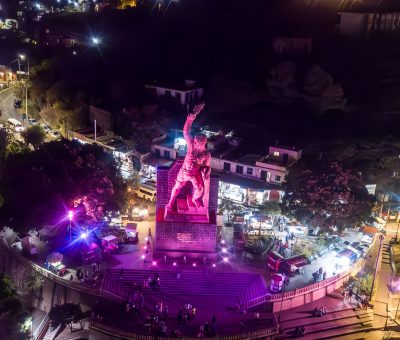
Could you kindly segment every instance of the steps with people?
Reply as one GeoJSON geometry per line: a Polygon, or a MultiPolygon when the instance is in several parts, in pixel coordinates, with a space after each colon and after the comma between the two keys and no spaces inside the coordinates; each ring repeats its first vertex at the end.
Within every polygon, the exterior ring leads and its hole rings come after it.
{"type": "Polygon", "coordinates": [[[373,313],[372,309],[360,309],[350,305],[346,305],[344,308],[338,309],[328,310],[325,316],[318,317],[314,317],[311,310],[308,314],[306,310],[297,317],[285,320],[281,320],[280,325],[284,330],[285,339],[296,338],[295,333],[296,327],[304,327],[305,331],[305,335],[302,339],[327,339],[336,337],[340,334],[342,336],[346,334],[351,334],[365,331],[372,328],[373,317],[373,313]]]}
{"type": "Polygon", "coordinates": [[[153,289],[158,292],[167,295],[197,295],[220,296],[228,296],[244,301],[253,299],[266,293],[266,287],[262,276],[258,274],[193,271],[183,271],[169,272],[150,270],[128,270],[112,269],[107,271],[103,283],[103,289],[115,295],[117,295],[125,299],[136,289],[144,289],[148,291],[152,291],[150,283],[156,272],[160,279],[160,286],[153,289]]]}

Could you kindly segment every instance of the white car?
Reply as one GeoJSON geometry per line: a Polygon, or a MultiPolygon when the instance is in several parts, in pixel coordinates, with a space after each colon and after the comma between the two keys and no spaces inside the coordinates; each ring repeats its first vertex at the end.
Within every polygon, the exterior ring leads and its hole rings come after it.
{"type": "Polygon", "coordinates": [[[62,138],[62,134],[61,136],[60,132],[52,130],[50,130],[49,133],[52,138],[53,136],[53,138],[58,140],[62,138]]]}
{"type": "Polygon", "coordinates": [[[48,133],[52,130],[51,129],[47,124],[42,123],[41,125],[40,123],[40,127],[47,133],[48,133]]]}
{"type": "Polygon", "coordinates": [[[28,122],[31,126],[35,126],[39,124],[39,123],[36,119],[32,118],[30,118],[29,120],[28,118],[28,122]]]}

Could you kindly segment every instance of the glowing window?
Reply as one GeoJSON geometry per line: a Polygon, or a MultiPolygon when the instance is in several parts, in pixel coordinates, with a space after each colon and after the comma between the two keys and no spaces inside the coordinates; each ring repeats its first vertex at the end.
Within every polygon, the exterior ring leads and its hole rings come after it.
{"type": "Polygon", "coordinates": [[[275,156],[279,156],[280,155],[278,151],[274,151],[273,154],[275,156]]]}

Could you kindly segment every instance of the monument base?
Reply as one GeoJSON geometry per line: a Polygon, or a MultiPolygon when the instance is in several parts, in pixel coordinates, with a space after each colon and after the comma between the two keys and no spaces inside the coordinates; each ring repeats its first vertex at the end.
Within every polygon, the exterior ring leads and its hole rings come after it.
{"type": "Polygon", "coordinates": [[[208,260],[216,260],[217,231],[216,218],[215,212],[210,212],[208,218],[207,222],[197,220],[189,215],[174,215],[170,215],[168,219],[165,219],[165,213],[163,208],[158,208],[156,216],[156,223],[155,242],[153,256],[158,258],[166,256],[169,258],[183,258],[185,255],[187,259],[198,259],[202,260],[204,257],[208,260]]]}

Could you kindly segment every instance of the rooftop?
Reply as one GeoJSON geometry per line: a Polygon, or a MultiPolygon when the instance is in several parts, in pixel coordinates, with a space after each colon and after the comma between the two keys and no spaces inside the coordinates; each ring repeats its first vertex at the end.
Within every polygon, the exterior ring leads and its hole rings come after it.
{"type": "Polygon", "coordinates": [[[197,83],[196,81],[186,80],[177,81],[179,80],[172,81],[170,80],[163,81],[155,80],[146,84],[146,87],[157,87],[181,91],[190,91],[194,89],[198,89],[201,88],[197,83]]]}
{"type": "Polygon", "coordinates": [[[280,186],[272,183],[266,182],[262,180],[244,176],[245,175],[240,175],[212,170],[212,174],[217,175],[221,181],[226,183],[235,184],[240,186],[257,190],[263,190],[267,189],[274,190],[281,190],[280,186]]]}

